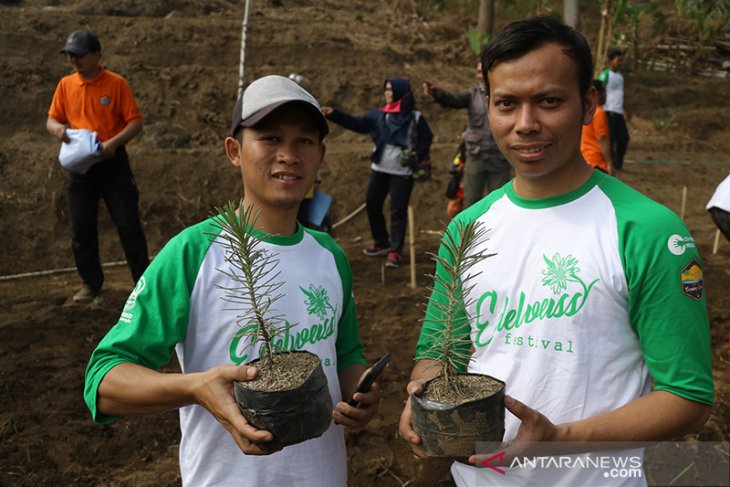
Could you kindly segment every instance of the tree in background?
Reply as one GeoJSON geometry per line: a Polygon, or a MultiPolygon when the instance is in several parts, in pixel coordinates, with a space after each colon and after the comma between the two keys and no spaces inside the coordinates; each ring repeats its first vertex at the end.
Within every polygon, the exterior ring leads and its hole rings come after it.
{"type": "Polygon", "coordinates": [[[495,0],[480,0],[479,7],[477,27],[477,31],[486,34],[488,40],[493,34],[495,18],[495,0]]]}
{"type": "Polygon", "coordinates": [[[662,2],[635,3],[631,4],[626,0],[619,0],[614,17],[614,26],[624,19],[628,20],[629,28],[629,38],[631,49],[629,57],[631,64],[631,68],[635,70],[637,67],[637,63],[640,58],[640,46],[639,27],[641,18],[647,14],[656,12],[662,2]]]}
{"type": "Polygon", "coordinates": [[[640,32],[640,23],[645,14],[654,13],[662,7],[663,1],[641,2],[630,2],[626,0],[603,0],[601,8],[601,21],[596,48],[594,54],[596,75],[605,67],[607,51],[612,47],[630,45],[629,59],[631,68],[636,69],[638,60],[641,59],[640,32]],[[620,28],[628,24],[628,32],[620,28]]]}
{"type": "Polygon", "coordinates": [[[689,69],[696,69],[704,49],[713,38],[730,32],[730,2],[726,0],[676,0],[676,6],[680,19],[686,19],[690,22],[692,36],[696,41],[694,52],[690,59],[689,69]]]}

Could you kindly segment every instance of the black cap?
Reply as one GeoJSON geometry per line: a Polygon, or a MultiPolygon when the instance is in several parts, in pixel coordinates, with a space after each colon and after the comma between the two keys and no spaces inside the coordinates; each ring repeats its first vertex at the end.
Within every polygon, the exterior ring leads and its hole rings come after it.
{"type": "Polygon", "coordinates": [[[68,37],[64,48],[60,50],[60,53],[65,54],[71,54],[77,56],[83,56],[90,53],[96,52],[101,50],[101,46],[99,40],[93,33],[82,30],[71,33],[68,37]]]}

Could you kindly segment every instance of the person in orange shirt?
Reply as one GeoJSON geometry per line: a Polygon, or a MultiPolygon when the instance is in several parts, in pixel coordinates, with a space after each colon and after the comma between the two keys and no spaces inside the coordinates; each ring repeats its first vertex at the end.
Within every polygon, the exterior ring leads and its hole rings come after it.
{"type": "Polygon", "coordinates": [[[581,152],[585,160],[592,166],[613,176],[615,173],[612,155],[608,123],[607,117],[602,107],[606,99],[606,91],[604,83],[599,80],[593,80],[593,85],[598,93],[598,103],[591,123],[582,126],[581,147],[581,152]]]}
{"type": "Polygon", "coordinates": [[[66,129],[86,129],[97,134],[101,147],[97,162],[84,172],[69,171],[67,177],[67,191],[72,232],[72,247],[77,269],[83,281],[83,286],[72,298],[77,303],[91,302],[100,294],[104,278],[98,248],[97,215],[99,198],[103,198],[118,232],[135,284],[149,264],[146,240],[138,214],[138,192],[124,145],[141,132],[143,123],[141,114],[131,90],[125,79],[100,65],[101,45],[96,35],[81,29],[70,34],[61,53],[65,54],[75,72],[62,78],[57,86],[48,114],[46,129],[61,143],[71,142],[66,129]]]}

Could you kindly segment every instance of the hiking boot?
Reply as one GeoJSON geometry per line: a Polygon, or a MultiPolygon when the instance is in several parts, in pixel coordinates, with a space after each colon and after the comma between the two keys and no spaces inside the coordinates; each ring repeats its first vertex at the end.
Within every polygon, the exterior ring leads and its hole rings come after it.
{"type": "Polygon", "coordinates": [[[390,250],[386,248],[382,248],[374,244],[363,250],[363,253],[368,256],[382,256],[386,255],[389,251],[390,250]]]}
{"type": "Polygon", "coordinates": [[[392,251],[387,254],[385,266],[393,268],[398,268],[402,259],[402,256],[398,252],[392,251]]]}
{"type": "Polygon", "coordinates": [[[74,303],[90,303],[100,294],[100,290],[93,290],[89,285],[84,284],[80,290],[75,293],[72,299],[74,303]]]}

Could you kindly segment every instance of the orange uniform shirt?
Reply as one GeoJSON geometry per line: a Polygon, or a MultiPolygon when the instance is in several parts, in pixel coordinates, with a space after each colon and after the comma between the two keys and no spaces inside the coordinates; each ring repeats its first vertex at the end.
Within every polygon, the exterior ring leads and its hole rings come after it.
{"type": "Polygon", "coordinates": [[[100,141],[106,141],[119,133],[132,121],[142,121],[142,117],[130,87],[124,78],[100,66],[100,73],[91,80],[84,80],[77,72],[63,77],[56,88],[48,116],[63,124],[69,124],[72,129],[86,129],[97,132],[100,141]]]}
{"type": "Polygon", "coordinates": [[[607,171],[608,167],[607,162],[602,153],[598,142],[600,138],[609,138],[608,123],[607,117],[602,107],[597,106],[592,122],[588,125],[583,125],[582,129],[581,144],[581,151],[584,158],[590,165],[607,171]]]}

